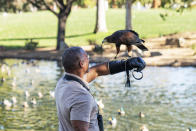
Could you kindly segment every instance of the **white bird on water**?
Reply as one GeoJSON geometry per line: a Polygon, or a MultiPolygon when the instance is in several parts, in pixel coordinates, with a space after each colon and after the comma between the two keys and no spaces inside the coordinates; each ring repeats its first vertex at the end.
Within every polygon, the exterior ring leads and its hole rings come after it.
{"type": "Polygon", "coordinates": [[[5,99],[4,98],[3,104],[7,107],[11,107],[12,105],[12,104],[9,100],[5,99]]]}
{"type": "Polygon", "coordinates": [[[44,97],[42,96],[44,95],[40,92],[38,92],[39,99],[40,98],[44,97]]]}
{"type": "Polygon", "coordinates": [[[140,131],[149,131],[147,127],[144,125],[140,128],[140,131]]]}
{"type": "Polygon", "coordinates": [[[196,131],[196,129],[189,128],[185,131],[196,131]]]}
{"type": "Polygon", "coordinates": [[[25,101],[23,104],[24,109],[25,108],[28,108],[29,106],[27,102],[25,101]]]}
{"type": "Polygon", "coordinates": [[[114,117],[110,118],[109,119],[109,124],[112,125],[112,128],[115,128],[117,124],[117,119],[114,117]]]}
{"type": "Polygon", "coordinates": [[[55,97],[55,92],[53,91],[49,91],[50,96],[53,98],[55,97]]]}
{"type": "Polygon", "coordinates": [[[122,116],[126,115],[125,114],[125,112],[122,106],[121,109],[118,110],[118,114],[122,116]]]}
{"type": "Polygon", "coordinates": [[[144,118],[145,116],[146,115],[142,112],[139,112],[139,116],[140,118],[144,118]]]}
{"type": "Polygon", "coordinates": [[[25,91],[25,95],[27,99],[30,95],[28,91],[25,91]]]}
{"type": "Polygon", "coordinates": [[[15,103],[16,105],[17,101],[16,97],[12,96],[12,101],[14,105],[15,103]]]}
{"type": "Polygon", "coordinates": [[[99,107],[99,109],[103,109],[104,108],[104,104],[102,103],[102,99],[98,101],[97,102],[97,103],[99,107]]]}
{"type": "Polygon", "coordinates": [[[32,98],[31,103],[34,105],[38,104],[37,103],[36,99],[34,98],[32,98]]]}

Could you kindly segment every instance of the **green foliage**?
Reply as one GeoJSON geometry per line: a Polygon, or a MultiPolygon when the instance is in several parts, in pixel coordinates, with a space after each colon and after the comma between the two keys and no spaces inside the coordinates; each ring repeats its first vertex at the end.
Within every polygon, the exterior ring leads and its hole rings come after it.
{"type": "Polygon", "coordinates": [[[79,6],[85,8],[90,7],[94,7],[96,4],[96,0],[77,0],[77,2],[74,2],[79,6]]]}
{"type": "MultiPolygon", "coordinates": [[[[22,38],[26,39],[27,38],[41,37],[45,37],[45,39],[40,39],[38,47],[56,47],[56,39],[50,39],[50,37],[56,37],[57,33],[57,21],[56,17],[51,13],[47,11],[41,11],[39,12],[30,13],[14,14],[9,14],[5,17],[0,14],[0,45],[12,46],[20,46],[24,47],[24,40],[18,41],[1,41],[1,39],[22,38]]],[[[157,37],[164,35],[173,33],[178,32],[196,31],[196,9],[189,10],[185,10],[182,15],[176,13],[176,11],[160,9],[148,9],[150,10],[141,11],[133,10],[133,29],[139,33],[142,38],[157,37]],[[158,14],[168,12],[167,20],[163,21],[158,14]]],[[[77,9],[72,11],[67,22],[66,36],[65,41],[70,46],[76,46],[89,45],[88,39],[95,40],[97,44],[101,44],[103,38],[117,30],[124,29],[125,27],[125,9],[111,9],[107,10],[106,15],[108,31],[107,33],[103,33],[93,34],[95,22],[96,9],[77,9]]]]}
{"type": "Polygon", "coordinates": [[[11,12],[15,13],[19,11],[30,11],[30,4],[25,0],[0,0],[0,12],[11,12]]]}
{"type": "Polygon", "coordinates": [[[33,40],[31,38],[31,40],[26,42],[25,45],[25,49],[30,50],[35,50],[38,45],[38,42],[31,41],[33,40]]]}
{"type": "Polygon", "coordinates": [[[126,1],[127,0],[108,0],[109,4],[110,7],[113,8],[120,8],[125,5],[126,1]]]}

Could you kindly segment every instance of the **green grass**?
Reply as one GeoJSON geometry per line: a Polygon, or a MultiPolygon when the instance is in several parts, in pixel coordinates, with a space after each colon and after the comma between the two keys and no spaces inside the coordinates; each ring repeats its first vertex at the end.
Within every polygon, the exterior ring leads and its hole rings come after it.
{"type": "MultiPolygon", "coordinates": [[[[156,9],[157,10],[149,9],[151,10],[139,11],[133,11],[133,29],[139,33],[142,38],[157,37],[162,35],[182,32],[191,31],[196,31],[196,9],[186,10],[181,16],[180,14],[170,10],[156,9]],[[168,16],[164,22],[159,15],[160,13],[164,13],[168,11],[168,16]]],[[[113,32],[120,29],[124,29],[125,25],[125,9],[110,9],[106,12],[108,32],[104,33],[93,34],[95,23],[95,9],[79,9],[77,10],[72,10],[72,12],[68,19],[66,31],[66,42],[70,45],[85,45],[89,44],[87,39],[93,39],[97,41],[97,43],[101,43],[102,39],[113,32]]],[[[0,39],[20,38],[43,37],[55,37],[57,33],[57,18],[52,13],[45,11],[32,13],[12,14],[8,14],[8,16],[3,16],[0,13],[0,39]]],[[[0,45],[4,45],[8,47],[17,47],[24,46],[25,41],[0,41],[0,45]]],[[[44,40],[34,40],[39,42],[39,47],[44,46],[50,47],[56,45],[56,39],[46,39],[44,40]]]]}

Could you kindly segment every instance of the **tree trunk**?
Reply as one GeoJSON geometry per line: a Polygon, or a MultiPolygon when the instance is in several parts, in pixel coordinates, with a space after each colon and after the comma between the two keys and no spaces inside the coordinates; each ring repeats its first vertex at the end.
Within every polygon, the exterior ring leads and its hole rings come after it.
{"type": "Polygon", "coordinates": [[[107,32],[106,22],[105,15],[105,0],[97,0],[97,8],[96,21],[96,25],[94,31],[94,33],[101,32],[107,32]]]}
{"type": "Polygon", "coordinates": [[[58,26],[57,41],[57,45],[56,50],[62,50],[66,48],[68,48],[68,46],[65,42],[65,27],[67,19],[67,16],[62,13],[61,12],[58,16],[58,26]]]}
{"type": "Polygon", "coordinates": [[[124,27],[128,30],[131,30],[132,28],[132,16],[131,18],[132,14],[132,9],[131,11],[132,5],[132,0],[126,0],[126,27],[124,27]]]}
{"type": "Polygon", "coordinates": [[[152,7],[153,8],[158,8],[161,4],[161,0],[153,0],[152,7]]]}

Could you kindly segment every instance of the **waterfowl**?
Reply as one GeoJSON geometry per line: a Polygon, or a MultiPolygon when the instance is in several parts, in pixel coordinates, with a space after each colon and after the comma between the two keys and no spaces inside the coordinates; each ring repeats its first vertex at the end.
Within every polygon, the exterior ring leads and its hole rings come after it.
{"type": "Polygon", "coordinates": [[[28,91],[25,91],[25,95],[27,99],[30,95],[28,91]]]}
{"type": "Polygon", "coordinates": [[[42,96],[44,95],[40,92],[38,92],[39,99],[40,98],[44,97],[42,96]]]}
{"type": "Polygon", "coordinates": [[[12,96],[12,101],[14,105],[15,103],[16,105],[17,101],[16,97],[12,96]]]}
{"type": "Polygon", "coordinates": [[[144,118],[145,116],[145,114],[141,112],[139,112],[139,116],[140,118],[144,118]]]}
{"type": "Polygon", "coordinates": [[[186,130],[187,131],[196,131],[196,129],[192,129],[191,127],[186,130]]]}
{"type": "Polygon", "coordinates": [[[147,127],[144,125],[141,127],[140,126],[140,131],[149,131],[147,127]]]}
{"type": "Polygon", "coordinates": [[[25,102],[27,101],[23,102],[23,106],[24,108],[28,108],[29,106],[27,102],[25,102]]]}
{"type": "Polygon", "coordinates": [[[38,104],[37,103],[36,99],[34,98],[32,98],[31,103],[34,105],[38,104]]]}
{"type": "Polygon", "coordinates": [[[97,102],[97,103],[99,107],[99,109],[103,109],[104,108],[104,104],[102,103],[102,99],[98,101],[97,102]]]}
{"type": "Polygon", "coordinates": [[[121,109],[118,110],[118,114],[122,116],[126,115],[125,114],[125,112],[122,106],[121,109]]]}
{"type": "Polygon", "coordinates": [[[49,91],[50,96],[53,98],[55,97],[55,92],[53,91],[49,91]]]}
{"type": "Polygon", "coordinates": [[[12,105],[12,104],[9,100],[5,99],[4,98],[3,104],[7,107],[11,107],[12,105]]]}
{"type": "Polygon", "coordinates": [[[117,124],[117,119],[114,117],[110,118],[109,119],[109,124],[112,125],[112,128],[115,128],[117,124]]]}

